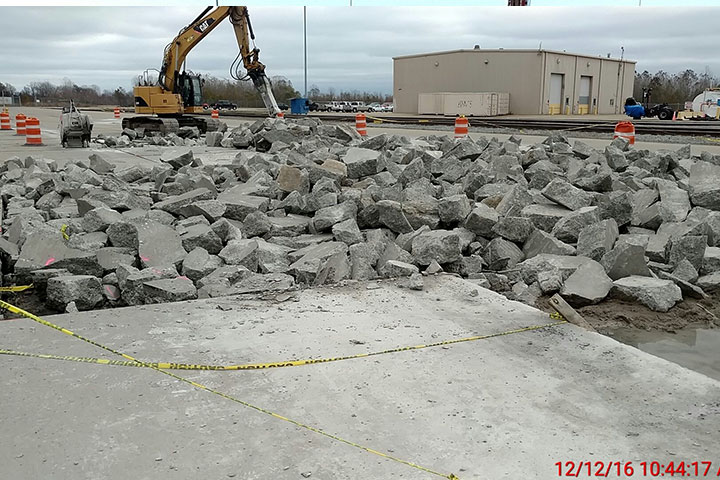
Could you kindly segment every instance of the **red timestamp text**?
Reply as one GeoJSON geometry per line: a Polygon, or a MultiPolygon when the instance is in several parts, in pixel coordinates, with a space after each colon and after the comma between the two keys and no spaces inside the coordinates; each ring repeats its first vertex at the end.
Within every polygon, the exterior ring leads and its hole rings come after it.
{"type": "Polygon", "coordinates": [[[668,462],[656,461],[644,461],[640,462],[622,461],[560,461],[555,463],[558,477],[567,477],[578,478],[582,477],[627,478],[658,478],[662,477],[677,478],[687,477],[704,478],[720,478],[720,462],[704,461],[672,461],[668,462]]]}

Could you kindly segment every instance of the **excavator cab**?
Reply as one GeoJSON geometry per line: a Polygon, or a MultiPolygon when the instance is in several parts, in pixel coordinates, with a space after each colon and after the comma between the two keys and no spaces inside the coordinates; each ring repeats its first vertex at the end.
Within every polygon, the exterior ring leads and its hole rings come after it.
{"type": "Polygon", "coordinates": [[[202,86],[203,81],[200,76],[192,73],[183,72],[177,76],[177,90],[180,94],[182,98],[186,113],[197,113],[194,107],[199,107],[201,111],[203,103],[202,86]]]}

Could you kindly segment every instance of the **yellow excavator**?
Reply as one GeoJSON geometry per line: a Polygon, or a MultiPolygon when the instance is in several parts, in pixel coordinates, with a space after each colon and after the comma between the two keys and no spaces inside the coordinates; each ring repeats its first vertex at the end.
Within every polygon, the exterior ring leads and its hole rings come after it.
{"type": "Polygon", "coordinates": [[[240,51],[230,69],[232,77],[238,80],[250,79],[260,94],[270,116],[274,116],[281,112],[273,95],[270,81],[265,73],[265,66],[259,60],[259,50],[254,44],[255,37],[246,6],[225,6],[213,8],[208,7],[176,36],[165,48],[162,65],[157,74],[157,81],[151,78],[150,72],[155,70],[147,70],[138,78],[138,84],[134,89],[135,113],[147,115],[124,118],[122,122],[123,128],[137,129],[136,128],[163,133],[177,132],[180,127],[188,126],[196,127],[203,133],[217,130],[220,122],[207,116],[192,116],[203,111],[202,85],[204,81],[199,75],[184,70],[185,59],[191,50],[226,18],[232,22],[240,51]],[[246,75],[240,75],[240,66],[245,68],[246,75]]]}

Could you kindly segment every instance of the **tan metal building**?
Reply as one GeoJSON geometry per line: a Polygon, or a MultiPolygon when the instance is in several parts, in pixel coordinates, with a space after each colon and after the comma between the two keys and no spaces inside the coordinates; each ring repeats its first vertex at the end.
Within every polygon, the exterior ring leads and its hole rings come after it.
{"type": "Polygon", "coordinates": [[[395,112],[418,113],[418,95],[424,93],[449,92],[505,92],[510,94],[510,114],[620,114],[626,97],[632,96],[635,73],[635,61],[546,50],[506,49],[482,49],[477,48],[393,57],[393,89],[395,112]]]}

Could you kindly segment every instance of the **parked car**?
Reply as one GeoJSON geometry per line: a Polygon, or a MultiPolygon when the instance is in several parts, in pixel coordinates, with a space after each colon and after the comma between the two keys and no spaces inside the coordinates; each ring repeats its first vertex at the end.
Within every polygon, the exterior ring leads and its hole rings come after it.
{"type": "Polygon", "coordinates": [[[339,112],[343,111],[344,103],[345,102],[339,101],[332,101],[327,104],[328,110],[329,111],[335,112],[339,112]]]}
{"type": "Polygon", "coordinates": [[[363,102],[359,101],[351,101],[353,102],[349,102],[351,109],[352,112],[366,112],[370,110],[368,106],[363,102]]]}
{"type": "Polygon", "coordinates": [[[283,110],[288,110],[289,108],[290,107],[286,104],[281,102],[278,102],[277,104],[280,109],[283,110]]]}
{"type": "Polygon", "coordinates": [[[311,101],[308,104],[309,111],[318,111],[320,110],[320,106],[317,102],[311,101]]]}
{"type": "Polygon", "coordinates": [[[372,103],[368,105],[368,111],[373,112],[383,112],[384,110],[381,104],[379,103],[372,103]]]}
{"type": "Polygon", "coordinates": [[[213,108],[219,110],[224,109],[233,110],[237,109],[237,105],[232,102],[228,100],[219,100],[213,104],[212,105],[213,108]]]}
{"type": "Polygon", "coordinates": [[[393,104],[394,103],[386,103],[382,104],[384,111],[389,112],[393,112],[394,107],[393,104]]]}
{"type": "Polygon", "coordinates": [[[351,112],[354,110],[352,110],[353,108],[350,102],[344,101],[346,102],[342,102],[342,112],[351,112]]]}

